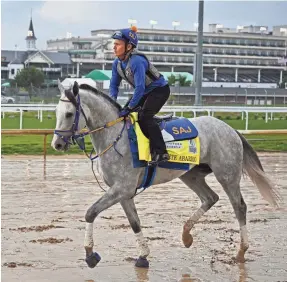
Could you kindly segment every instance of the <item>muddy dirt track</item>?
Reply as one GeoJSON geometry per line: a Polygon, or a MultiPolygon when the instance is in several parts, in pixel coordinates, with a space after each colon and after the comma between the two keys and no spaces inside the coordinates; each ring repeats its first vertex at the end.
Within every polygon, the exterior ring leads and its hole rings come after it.
{"type": "Polygon", "coordinates": [[[220,200],[200,221],[193,229],[194,243],[190,249],[185,249],[181,241],[182,224],[199,205],[198,197],[178,180],[165,184],[151,187],[135,199],[143,229],[144,235],[148,238],[151,251],[149,270],[136,269],[133,265],[133,258],[137,257],[135,238],[121,207],[117,205],[102,213],[95,221],[94,232],[95,250],[102,256],[102,260],[95,269],[89,269],[84,261],[84,231],[85,225],[84,216],[88,207],[102,195],[93,177],[89,161],[83,157],[48,157],[44,176],[42,159],[37,157],[2,157],[2,281],[9,282],[17,281],[38,282],[50,281],[89,282],[188,281],[287,281],[287,154],[275,154],[265,153],[259,155],[263,165],[279,189],[285,202],[280,209],[273,209],[262,199],[258,191],[248,179],[242,179],[242,192],[248,208],[247,226],[249,234],[250,246],[245,264],[234,264],[232,258],[236,254],[239,242],[238,224],[229,201],[213,174],[207,177],[208,184],[220,195],[220,200]],[[182,273],[187,273],[191,278],[183,280],[182,273]]]}

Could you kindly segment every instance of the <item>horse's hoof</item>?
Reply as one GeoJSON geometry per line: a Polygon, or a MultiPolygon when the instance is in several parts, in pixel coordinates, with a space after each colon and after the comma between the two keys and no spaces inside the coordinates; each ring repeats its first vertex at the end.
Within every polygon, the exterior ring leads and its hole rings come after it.
{"type": "Polygon", "coordinates": [[[240,250],[239,250],[235,259],[236,262],[239,263],[244,263],[245,261],[245,253],[248,248],[248,245],[247,247],[243,246],[242,246],[240,250]]]}
{"type": "Polygon", "coordinates": [[[90,268],[94,268],[99,262],[101,259],[100,255],[97,253],[95,252],[93,253],[85,259],[86,262],[90,268]]]}
{"type": "Polygon", "coordinates": [[[240,254],[238,254],[235,259],[235,262],[238,263],[245,263],[246,260],[245,259],[244,255],[240,254]]]}
{"type": "Polygon", "coordinates": [[[189,234],[183,233],[182,236],[182,240],[184,244],[185,247],[188,248],[192,245],[193,241],[193,239],[192,235],[188,233],[189,234]]]}
{"type": "Polygon", "coordinates": [[[147,268],[149,267],[149,263],[147,259],[142,257],[139,257],[136,261],[135,265],[136,267],[147,268]]]}

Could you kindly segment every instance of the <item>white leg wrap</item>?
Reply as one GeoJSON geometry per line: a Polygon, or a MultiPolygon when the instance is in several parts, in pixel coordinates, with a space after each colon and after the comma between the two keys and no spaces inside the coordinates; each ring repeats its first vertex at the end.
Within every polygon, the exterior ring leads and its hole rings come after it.
{"type": "Polygon", "coordinates": [[[242,226],[241,225],[240,230],[241,241],[244,245],[244,246],[248,247],[249,246],[248,239],[247,230],[246,225],[242,226]]]}
{"type": "Polygon", "coordinates": [[[93,223],[86,223],[85,236],[84,247],[88,247],[92,248],[94,244],[93,241],[93,223]]]}
{"type": "Polygon", "coordinates": [[[136,234],[135,233],[136,239],[136,241],[140,252],[140,256],[143,257],[147,257],[149,255],[150,251],[147,244],[146,240],[143,235],[142,231],[140,232],[136,234]]]}
{"type": "Polygon", "coordinates": [[[202,208],[199,208],[189,219],[186,223],[186,225],[185,226],[189,228],[190,230],[196,222],[200,219],[205,212],[202,208]]]}
{"type": "Polygon", "coordinates": [[[202,208],[199,208],[190,218],[190,220],[194,222],[194,223],[198,221],[205,212],[202,208]]]}

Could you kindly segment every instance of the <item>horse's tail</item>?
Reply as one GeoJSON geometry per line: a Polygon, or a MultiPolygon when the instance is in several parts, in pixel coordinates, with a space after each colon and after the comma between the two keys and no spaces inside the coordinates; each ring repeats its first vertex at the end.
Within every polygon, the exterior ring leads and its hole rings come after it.
{"type": "Polygon", "coordinates": [[[259,191],[265,200],[270,204],[274,206],[279,206],[279,202],[281,198],[279,193],[273,184],[264,171],[262,165],[256,152],[244,137],[237,131],[236,131],[240,138],[242,142],[243,146],[243,174],[248,175],[259,191]]]}

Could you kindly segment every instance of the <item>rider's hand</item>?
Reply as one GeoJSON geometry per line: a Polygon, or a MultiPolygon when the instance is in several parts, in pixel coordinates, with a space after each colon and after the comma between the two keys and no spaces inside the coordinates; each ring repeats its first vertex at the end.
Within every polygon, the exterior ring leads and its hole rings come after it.
{"type": "Polygon", "coordinates": [[[119,117],[126,117],[130,114],[128,113],[131,113],[132,109],[128,107],[123,108],[120,112],[119,117]]]}

